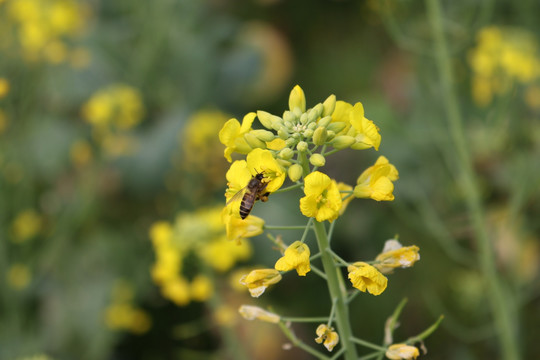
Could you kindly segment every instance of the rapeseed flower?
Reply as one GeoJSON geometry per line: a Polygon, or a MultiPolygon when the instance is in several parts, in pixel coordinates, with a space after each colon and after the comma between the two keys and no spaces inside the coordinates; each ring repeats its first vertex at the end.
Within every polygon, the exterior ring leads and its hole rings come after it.
{"type": "Polygon", "coordinates": [[[255,319],[271,323],[278,323],[280,320],[280,316],[274,313],[265,310],[259,307],[255,306],[246,305],[242,305],[238,310],[242,317],[248,320],[255,320],[255,319]]]}
{"type": "Polygon", "coordinates": [[[418,348],[410,345],[404,344],[392,344],[388,349],[385,354],[388,359],[395,360],[405,360],[416,359],[420,354],[418,348]]]}
{"type": "Polygon", "coordinates": [[[337,183],[325,174],[317,171],[315,171],[304,178],[304,192],[306,196],[300,199],[300,209],[303,214],[308,217],[313,217],[320,222],[327,220],[332,221],[338,217],[342,204],[341,195],[338,188],[337,183]]]}
{"type": "Polygon", "coordinates": [[[17,290],[21,290],[27,287],[31,280],[31,273],[29,267],[26,265],[21,263],[17,263],[10,266],[7,271],[6,276],[7,284],[13,288],[17,290]]]}
{"type": "Polygon", "coordinates": [[[387,278],[374,267],[364,262],[356,262],[348,267],[348,277],[354,287],[363,292],[367,291],[373,295],[379,295],[387,288],[387,278]]]}
{"type": "Polygon", "coordinates": [[[226,146],[224,153],[225,158],[230,162],[232,162],[231,153],[236,152],[243,154],[246,154],[253,149],[244,138],[245,134],[252,130],[251,126],[256,116],[256,113],[250,113],[245,115],[242,121],[242,124],[235,118],[230,119],[225,123],[219,133],[219,138],[222,144],[226,146]]]}
{"type": "Polygon", "coordinates": [[[405,268],[413,266],[415,262],[420,259],[420,255],[418,253],[419,249],[416,245],[404,247],[396,239],[386,240],[382,253],[376,257],[374,266],[384,274],[393,273],[393,269],[398,267],[405,268]]]}
{"type": "Polygon", "coordinates": [[[12,240],[17,243],[21,243],[26,241],[36,236],[40,231],[43,225],[43,219],[41,215],[32,209],[27,209],[17,214],[17,215],[12,224],[12,232],[13,236],[12,240]]]}
{"type": "Polygon", "coordinates": [[[326,347],[328,351],[332,351],[334,347],[338,344],[339,340],[339,336],[337,332],[335,332],[333,328],[329,327],[325,324],[320,324],[316,330],[317,338],[315,338],[315,341],[320,344],[321,342],[326,347]]]}
{"type": "Polygon", "coordinates": [[[371,198],[377,201],[390,201],[394,200],[393,189],[394,191],[394,186],[392,182],[397,180],[399,177],[397,169],[391,164],[389,162],[386,157],[380,156],[374,165],[365,170],[357,179],[357,184],[354,189],[354,195],[359,198],[371,198]]]}
{"type": "Polygon", "coordinates": [[[310,265],[310,252],[309,247],[305,244],[299,241],[294,241],[285,251],[284,256],[279,259],[275,264],[275,269],[281,271],[287,271],[295,269],[299,276],[304,276],[311,270],[310,265]]]}
{"type": "Polygon", "coordinates": [[[258,297],[264,293],[268,286],[278,283],[282,278],[282,277],[278,271],[274,269],[256,269],[241,278],[240,282],[247,287],[252,297],[258,297]]]}

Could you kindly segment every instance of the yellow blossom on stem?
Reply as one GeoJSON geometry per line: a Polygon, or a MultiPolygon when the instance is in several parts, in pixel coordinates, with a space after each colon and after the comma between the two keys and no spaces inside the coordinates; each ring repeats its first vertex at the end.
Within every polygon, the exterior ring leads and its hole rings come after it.
{"type": "Polygon", "coordinates": [[[332,351],[334,347],[338,344],[339,340],[339,336],[337,332],[335,332],[333,328],[329,327],[325,324],[320,324],[316,330],[316,334],[319,336],[315,340],[318,344],[323,343],[325,347],[326,347],[328,351],[332,351]]]}
{"type": "Polygon", "coordinates": [[[379,295],[387,288],[387,278],[374,267],[364,262],[356,262],[348,267],[348,277],[354,287],[363,292],[367,291],[373,295],[379,295]]]}
{"type": "Polygon", "coordinates": [[[266,191],[271,193],[274,192],[280,188],[285,180],[287,173],[274,157],[270,151],[257,148],[250,152],[246,157],[247,167],[253,177],[258,173],[261,173],[265,176],[263,181],[267,183],[266,191]]]}
{"type": "Polygon", "coordinates": [[[397,169],[391,164],[389,162],[386,157],[380,156],[374,165],[365,170],[357,179],[357,184],[354,189],[354,195],[359,198],[371,198],[377,201],[390,201],[394,200],[393,189],[394,191],[394,186],[392,182],[397,180],[399,177],[397,169]]]}
{"type": "Polygon", "coordinates": [[[256,236],[261,234],[265,231],[263,229],[265,222],[263,219],[253,215],[249,215],[244,219],[239,218],[239,210],[234,213],[230,212],[228,207],[225,207],[222,213],[222,220],[226,228],[226,236],[227,240],[236,242],[239,244],[242,239],[256,236]]]}
{"type": "Polygon", "coordinates": [[[190,288],[189,284],[185,278],[178,276],[171,281],[166,282],[161,288],[163,296],[171,300],[176,304],[180,306],[184,306],[188,304],[190,300],[190,288]]]}
{"type": "Polygon", "coordinates": [[[352,126],[356,132],[350,135],[355,137],[356,143],[350,146],[353,149],[359,150],[366,149],[373,147],[378,150],[381,140],[381,136],[378,131],[379,130],[375,124],[364,116],[364,109],[362,103],[356,103],[353,108],[350,114],[350,121],[352,126]]]}
{"type": "Polygon", "coordinates": [[[404,247],[396,239],[386,240],[382,253],[377,256],[375,260],[380,262],[374,265],[377,268],[384,274],[392,273],[393,269],[398,267],[405,268],[413,266],[415,262],[420,259],[420,255],[418,253],[419,249],[416,245],[404,247]]]}
{"type": "Polygon", "coordinates": [[[275,284],[281,280],[281,274],[277,270],[273,269],[258,269],[252,271],[248,274],[240,279],[240,282],[247,287],[252,297],[258,297],[263,294],[267,287],[271,285],[275,284]]]}
{"type": "Polygon", "coordinates": [[[339,212],[340,217],[345,211],[348,205],[354,198],[354,196],[350,193],[344,192],[347,191],[352,191],[353,187],[352,186],[342,182],[338,182],[340,183],[337,183],[338,190],[340,191],[342,199],[342,205],[339,212]],[[341,192],[344,191],[343,193],[341,192]]]}
{"type": "Polygon", "coordinates": [[[333,221],[338,217],[342,204],[341,195],[338,188],[337,183],[325,174],[317,171],[315,171],[304,178],[304,192],[306,196],[300,199],[300,209],[303,214],[308,217],[315,217],[318,222],[321,222],[326,220],[333,221]]]}
{"type": "Polygon", "coordinates": [[[240,241],[241,237],[236,243],[228,240],[225,236],[221,237],[209,242],[197,250],[198,255],[213,268],[218,271],[224,272],[232,268],[238,260],[246,260],[252,255],[252,248],[249,242],[245,241],[240,241]]]}
{"type": "Polygon", "coordinates": [[[279,259],[275,264],[275,269],[281,271],[288,271],[294,269],[296,270],[299,276],[304,276],[311,270],[310,265],[310,252],[309,247],[305,244],[299,241],[294,241],[285,251],[284,256],[279,259]]]}
{"type": "Polygon", "coordinates": [[[228,120],[223,126],[219,133],[219,138],[221,143],[226,146],[224,153],[225,158],[230,162],[232,162],[231,153],[236,152],[246,154],[252,150],[252,147],[248,144],[244,138],[244,135],[250,131],[253,122],[256,116],[255,112],[251,112],[244,116],[242,124],[235,118],[228,120]]]}
{"type": "Polygon", "coordinates": [[[190,285],[190,293],[193,300],[202,302],[208,300],[212,296],[214,291],[214,287],[210,278],[204,275],[197,275],[192,281],[190,285]]]}
{"type": "Polygon", "coordinates": [[[395,360],[403,360],[416,359],[420,355],[418,348],[410,345],[404,344],[394,344],[389,347],[385,354],[388,359],[395,360]]]}
{"type": "Polygon", "coordinates": [[[16,218],[14,220],[12,225],[13,241],[19,243],[24,242],[32,238],[38,234],[42,227],[43,219],[35,210],[31,209],[27,209],[17,214],[16,218]]]}
{"type": "Polygon", "coordinates": [[[278,323],[280,320],[280,316],[274,313],[265,310],[259,307],[255,306],[246,305],[242,305],[239,309],[239,313],[240,313],[242,317],[248,320],[255,320],[255,319],[271,323],[278,323]]]}

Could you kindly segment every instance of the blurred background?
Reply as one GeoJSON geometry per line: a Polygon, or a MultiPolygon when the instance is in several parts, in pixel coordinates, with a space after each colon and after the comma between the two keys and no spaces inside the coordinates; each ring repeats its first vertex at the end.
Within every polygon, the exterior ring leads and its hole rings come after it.
{"type": "MultiPolygon", "coordinates": [[[[355,200],[338,220],[334,241],[336,251],[349,261],[375,258],[386,240],[398,234],[402,244],[420,246],[421,260],[412,268],[391,274],[387,291],[378,297],[360,294],[351,307],[355,335],[378,344],[382,341],[385,321],[402,298],[409,298],[395,337],[403,340],[424,330],[443,313],[446,320],[425,343],[431,359],[495,359],[501,356],[492,315],[486,304],[485,280],[479,268],[477,248],[460,186],[454,146],[449,136],[433,48],[433,37],[423,1],[156,0],[150,1],[0,0],[0,360],[120,359],[310,359],[301,350],[283,348],[287,340],[275,325],[246,321],[237,314],[239,304],[255,304],[288,316],[325,316],[330,305],[324,281],[310,273],[306,278],[287,276],[259,299],[252,299],[245,289],[237,289],[238,277],[254,266],[272,266],[278,255],[264,234],[235,247],[224,241],[219,223],[228,166],[217,133],[225,121],[260,109],[279,115],[287,108],[289,91],[298,83],[305,91],[309,108],[334,93],[340,100],[363,103],[367,117],[378,125],[383,139],[379,151],[344,151],[328,159],[325,173],[349,184],[380,155],[386,156],[400,171],[393,203],[355,200]],[[166,243],[172,228],[179,244],[166,243]]],[[[480,0],[444,2],[443,16],[467,140],[482,193],[487,229],[495,250],[498,273],[509,292],[522,355],[530,359],[540,353],[537,337],[540,320],[539,252],[540,216],[540,61],[540,3],[480,0]]],[[[252,212],[270,224],[304,225],[296,196],[277,194],[252,212]]],[[[296,335],[312,345],[316,325],[294,325],[296,335]]]]}

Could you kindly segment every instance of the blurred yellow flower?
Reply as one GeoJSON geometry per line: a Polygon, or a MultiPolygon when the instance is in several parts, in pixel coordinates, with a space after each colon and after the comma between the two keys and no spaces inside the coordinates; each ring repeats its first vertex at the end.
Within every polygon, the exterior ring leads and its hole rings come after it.
{"type": "Polygon", "coordinates": [[[169,299],[179,306],[184,306],[190,303],[190,287],[188,281],[183,277],[177,276],[170,281],[166,282],[161,288],[161,292],[165,298],[169,299]]]}
{"type": "Polygon", "coordinates": [[[17,243],[24,242],[32,238],[38,234],[41,229],[43,221],[41,216],[35,210],[31,209],[27,209],[17,214],[17,215],[12,224],[12,232],[13,236],[12,240],[17,243]]]}
{"type": "Polygon", "coordinates": [[[389,347],[385,354],[388,359],[395,360],[403,360],[416,359],[420,355],[419,351],[416,347],[405,344],[394,344],[389,347]]]}
{"type": "Polygon", "coordinates": [[[108,328],[115,330],[125,330],[137,334],[142,334],[147,332],[151,326],[151,319],[147,313],[129,303],[113,303],[107,307],[105,314],[105,322],[108,328]]]}
{"type": "Polygon", "coordinates": [[[382,253],[378,255],[375,260],[375,261],[379,262],[373,265],[379,270],[384,274],[392,273],[394,269],[398,267],[405,268],[413,266],[415,262],[420,259],[420,255],[418,253],[419,249],[416,245],[404,247],[396,239],[386,240],[382,253]]]}
{"type": "Polygon", "coordinates": [[[242,317],[248,320],[255,320],[255,319],[271,323],[278,323],[280,320],[280,316],[274,313],[265,310],[259,307],[255,306],[245,305],[241,305],[238,311],[242,317]]]}
{"type": "Polygon", "coordinates": [[[251,129],[252,124],[256,116],[256,114],[252,112],[244,116],[242,124],[235,118],[228,120],[223,126],[219,133],[219,138],[222,144],[226,146],[224,153],[225,158],[230,162],[232,162],[231,153],[236,152],[246,154],[253,149],[244,138],[244,134],[248,133],[251,129]]]}
{"type": "Polygon", "coordinates": [[[275,269],[281,271],[287,271],[295,269],[299,276],[304,276],[311,270],[310,265],[310,251],[309,247],[305,244],[299,241],[294,241],[285,251],[284,256],[279,259],[275,264],[275,269]]]}
{"type": "Polygon", "coordinates": [[[274,284],[278,283],[282,278],[280,274],[277,270],[273,269],[257,269],[252,271],[248,274],[244,276],[240,279],[241,284],[245,285],[248,289],[252,297],[258,297],[263,294],[267,287],[274,284]]]}
{"type": "Polygon", "coordinates": [[[10,266],[7,272],[6,277],[7,283],[13,288],[17,290],[21,290],[27,287],[31,280],[31,274],[29,269],[27,265],[21,263],[17,263],[10,266]]]}
{"type": "Polygon", "coordinates": [[[399,177],[397,169],[383,156],[380,156],[374,165],[365,170],[357,179],[357,184],[354,189],[354,195],[359,198],[371,198],[377,201],[390,201],[394,200],[393,189],[394,191],[394,186],[392,182],[397,180],[399,177]]]}
{"type": "Polygon", "coordinates": [[[71,145],[70,152],[70,158],[74,165],[78,167],[82,167],[86,165],[91,162],[93,156],[92,152],[92,148],[90,144],[85,140],[77,140],[71,145]]]}
{"type": "Polygon", "coordinates": [[[231,327],[232,326],[236,323],[237,315],[236,311],[234,309],[227,305],[220,305],[214,312],[214,318],[217,324],[221,326],[231,327]]]}
{"type": "Polygon", "coordinates": [[[239,261],[248,260],[252,253],[252,248],[249,242],[245,241],[232,242],[224,237],[222,237],[207,243],[198,250],[198,252],[202,259],[216,270],[220,272],[224,272],[229,270],[239,261]]]}
{"type": "Polygon", "coordinates": [[[379,295],[387,288],[387,278],[374,267],[364,262],[356,262],[348,267],[348,277],[354,287],[363,292],[367,291],[373,295],[379,295]]]}
{"type": "Polygon", "coordinates": [[[318,337],[314,339],[318,344],[323,343],[325,347],[326,347],[328,351],[332,351],[334,347],[338,344],[339,340],[339,336],[337,332],[335,332],[333,328],[329,327],[325,324],[321,324],[316,328],[316,333],[318,337]]]}
{"type": "Polygon", "coordinates": [[[8,125],[8,118],[4,111],[0,108],[0,134],[1,134],[7,129],[8,125]]]}
{"type": "Polygon", "coordinates": [[[326,220],[333,221],[338,217],[342,204],[341,195],[338,188],[337,183],[325,174],[317,171],[315,171],[304,178],[304,192],[306,196],[300,199],[300,209],[303,215],[310,217],[315,217],[317,221],[321,222],[326,220]]]}
{"type": "Polygon", "coordinates": [[[8,80],[2,77],[0,77],[0,99],[4,98],[9,92],[10,88],[10,84],[8,80]]]}
{"type": "Polygon", "coordinates": [[[190,294],[191,298],[196,301],[203,302],[209,299],[213,294],[214,290],[214,286],[211,279],[204,275],[199,274],[193,278],[191,283],[190,294]]]}

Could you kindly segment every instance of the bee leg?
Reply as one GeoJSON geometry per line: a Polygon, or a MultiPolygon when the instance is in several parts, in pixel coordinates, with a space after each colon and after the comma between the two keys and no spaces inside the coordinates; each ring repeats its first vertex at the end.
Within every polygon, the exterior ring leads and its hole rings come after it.
{"type": "Polygon", "coordinates": [[[263,201],[261,202],[266,202],[268,199],[268,197],[270,193],[268,192],[265,193],[261,195],[258,195],[258,200],[263,201]]]}

